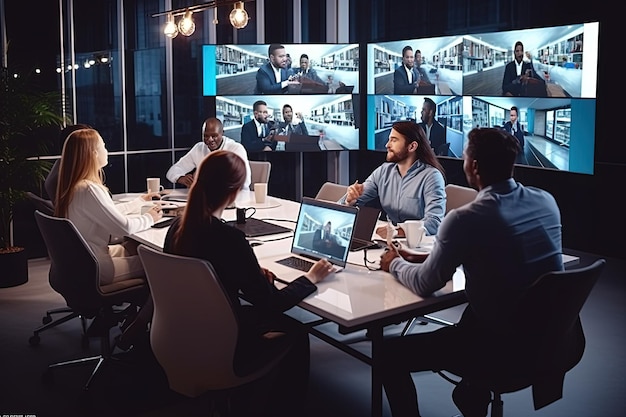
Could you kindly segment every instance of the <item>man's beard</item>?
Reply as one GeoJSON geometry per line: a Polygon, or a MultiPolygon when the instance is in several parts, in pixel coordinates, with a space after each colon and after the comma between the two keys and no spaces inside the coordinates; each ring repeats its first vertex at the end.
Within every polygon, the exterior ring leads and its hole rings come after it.
{"type": "Polygon", "coordinates": [[[398,153],[387,150],[386,162],[393,162],[395,163],[400,162],[408,158],[408,152],[406,149],[398,153]]]}

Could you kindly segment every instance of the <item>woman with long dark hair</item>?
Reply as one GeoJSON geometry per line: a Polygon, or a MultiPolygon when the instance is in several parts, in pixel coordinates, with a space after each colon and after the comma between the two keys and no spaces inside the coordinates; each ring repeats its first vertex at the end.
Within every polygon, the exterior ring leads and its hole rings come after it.
{"type": "Polygon", "coordinates": [[[255,406],[243,411],[244,415],[298,415],[306,394],[309,369],[309,342],[307,330],[299,323],[282,313],[316,290],[316,283],[325,278],[332,270],[332,265],[326,260],[317,261],[309,271],[279,291],[273,284],[274,274],[261,267],[243,232],[238,229],[224,223],[221,219],[224,209],[233,204],[246,178],[245,162],[238,156],[230,151],[212,151],[201,163],[190,190],[184,213],[172,223],[166,237],[164,247],[165,252],[208,260],[212,265],[236,309],[240,330],[234,366],[237,373],[244,374],[254,371],[270,361],[286,344],[291,346],[288,354],[270,377],[280,379],[281,395],[277,397],[269,391],[258,394],[272,384],[266,382],[255,386],[254,399],[238,402],[236,406],[255,406]],[[261,403],[275,398],[279,401],[272,405],[261,403]],[[242,305],[240,296],[250,304],[242,305]]]}

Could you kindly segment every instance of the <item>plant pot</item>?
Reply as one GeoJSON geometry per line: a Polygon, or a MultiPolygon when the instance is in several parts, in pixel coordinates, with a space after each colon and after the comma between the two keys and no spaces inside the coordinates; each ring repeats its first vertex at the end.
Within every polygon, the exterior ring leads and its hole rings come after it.
{"type": "Polygon", "coordinates": [[[18,247],[11,247],[7,249],[0,249],[0,288],[6,288],[24,284],[28,281],[28,260],[24,248],[18,247]]]}

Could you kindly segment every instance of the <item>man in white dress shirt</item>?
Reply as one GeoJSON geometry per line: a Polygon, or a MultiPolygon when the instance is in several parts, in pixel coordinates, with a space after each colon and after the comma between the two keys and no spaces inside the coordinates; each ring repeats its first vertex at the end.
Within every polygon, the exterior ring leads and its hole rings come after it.
{"type": "Polygon", "coordinates": [[[204,158],[211,152],[217,150],[224,150],[233,152],[242,158],[246,163],[246,179],[243,185],[242,189],[249,189],[251,181],[251,173],[246,150],[241,144],[227,137],[223,136],[223,124],[219,119],[213,117],[206,119],[203,125],[203,141],[198,143],[191,148],[189,152],[185,155],[169,169],[166,175],[167,179],[173,183],[190,187],[194,179],[193,171],[198,167],[204,158]]]}

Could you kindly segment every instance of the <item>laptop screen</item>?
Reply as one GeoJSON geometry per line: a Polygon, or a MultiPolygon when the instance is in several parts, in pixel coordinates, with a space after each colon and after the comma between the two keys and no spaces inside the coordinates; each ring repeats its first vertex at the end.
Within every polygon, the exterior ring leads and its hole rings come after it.
{"type": "Polygon", "coordinates": [[[303,255],[317,259],[326,258],[333,264],[345,267],[358,211],[356,207],[347,206],[325,201],[304,197],[301,204],[292,245],[292,253],[303,255]]]}

